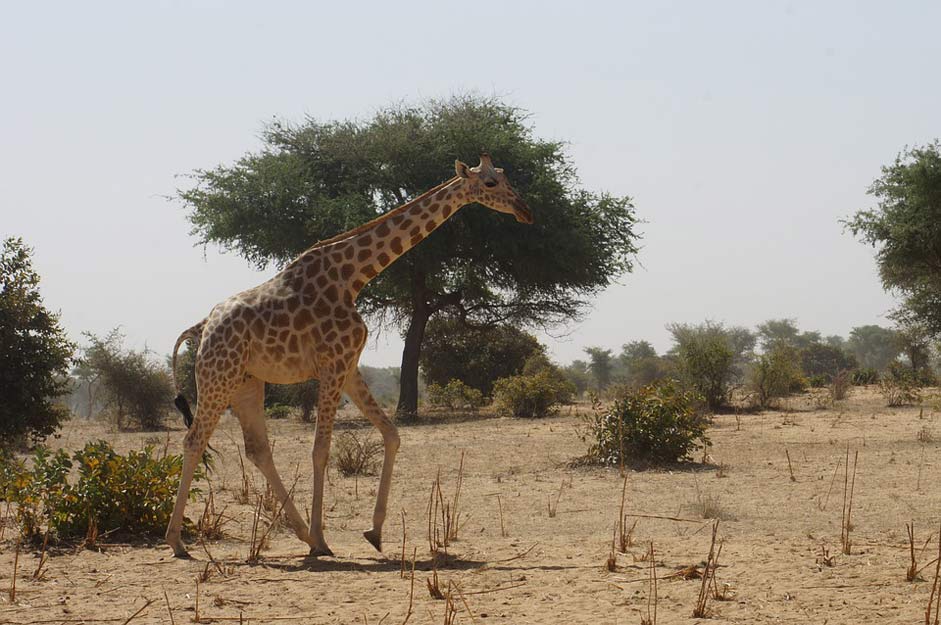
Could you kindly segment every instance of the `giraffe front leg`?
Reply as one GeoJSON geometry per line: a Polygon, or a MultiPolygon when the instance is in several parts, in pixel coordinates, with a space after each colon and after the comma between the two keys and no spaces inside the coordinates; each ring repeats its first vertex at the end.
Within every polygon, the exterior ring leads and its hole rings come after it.
{"type": "Polygon", "coordinates": [[[321,380],[319,392],[317,423],[312,455],[313,473],[313,482],[312,505],[310,523],[310,556],[333,555],[325,540],[323,532],[323,496],[325,473],[329,454],[333,425],[343,383],[342,377],[336,376],[328,380],[325,375],[321,380]]]}
{"type": "Polygon", "coordinates": [[[354,368],[349,377],[344,390],[362,413],[380,432],[383,438],[384,454],[378,493],[374,510],[371,529],[362,532],[364,536],[378,551],[382,552],[382,528],[385,520],[395,458],[400,444],[400,439],[395,426],[388,418],[375,400],[358,370],[354,368]]]}

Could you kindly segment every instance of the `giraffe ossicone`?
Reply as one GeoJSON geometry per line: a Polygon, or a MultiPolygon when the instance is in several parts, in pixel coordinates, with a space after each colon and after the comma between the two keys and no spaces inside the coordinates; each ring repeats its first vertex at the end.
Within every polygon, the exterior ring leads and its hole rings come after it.
{"type": "Polygon", "coordinates": [[[323,485],[334,421],[340,398],[344,392],[383,436],[384,456],[371,528],[363,535],[379,551],[399,437],[396,427],[373,398],[356,365],[367,338],[367,329],[355,306],[358,293],[372,279],[467,204],[478,203],[499,212],[510,214],[520,223],[533,224],[532,213],[507,180],[502,169],[494,168],[488,154],[482,154],[479,165],[472,168],[456,160],[455,177],[363,225],[313,245],[267,282],[233,296],[216,305],[205,319],[183,332],[173,348],[173,371],[176,376],[176,356],[184,340],[197,343],[195,372],[199,399],[193,415],[181,394],[175,402],[187,421],[180,486],[165,538],[177,557],[188,556],[180,535],[184,511],[194,471],[223,412],[230,407],[242,427],[246,454],[265,476],[280,502],[297,537],[309,545],[311,555],[332,555],[323,535],[323,485]],[[319,379],[317,419],[312,455],[313,491],[309,529],[296,508],[275,467],[264,421],[264,384],[286,384],[319,379]]]}

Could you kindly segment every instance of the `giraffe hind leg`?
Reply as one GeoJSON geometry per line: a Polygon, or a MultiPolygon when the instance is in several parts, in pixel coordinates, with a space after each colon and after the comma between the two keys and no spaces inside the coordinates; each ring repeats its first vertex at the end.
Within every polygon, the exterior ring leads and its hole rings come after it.
{"type": "Polygon", "coordinates": [[[232,404],[233,412],[238,419],[243,432],[246,455],[262,473],[272,488],[286,514],[291,525],[299,539],[310,545],[309,529],[296,508],[290,493],[286,489],[275,466],[266,430],[264,407],[264,382],[258,378],[250,377],[236,394],[232,404]]]}
{"type": "Polygon", "coordinates": [[[196,414],[192,425],[187,432],[184,438],[183,461],[179,487],[174,508],[165,536],[166,541],[173,550],[175,557],[182,558],[190,557],[181,538],[181,530],[184,517],[185,508],[195,470],[208,444],[209,439],[226,405],[219,403],[211,403],[202,399],[197,406],[196,414]]]}

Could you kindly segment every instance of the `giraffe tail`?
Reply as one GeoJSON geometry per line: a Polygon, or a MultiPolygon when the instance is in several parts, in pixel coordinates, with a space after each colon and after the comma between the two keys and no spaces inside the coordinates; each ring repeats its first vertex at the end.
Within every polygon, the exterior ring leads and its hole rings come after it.
{"type": "Polygon", "coordinates": [[[173,348],[171,363],[171,370],[173,377],[175,387],[178,394],[174,400],[174,404],[181,413],[188,430],[191,426],[194,418],[188,402],[182,392],[180,381],[177,374],[177,358],[179,349],[184,342],[193,341],[198,345],[206,321],[205,319],[184,331],[178,338],[173,348]]]}

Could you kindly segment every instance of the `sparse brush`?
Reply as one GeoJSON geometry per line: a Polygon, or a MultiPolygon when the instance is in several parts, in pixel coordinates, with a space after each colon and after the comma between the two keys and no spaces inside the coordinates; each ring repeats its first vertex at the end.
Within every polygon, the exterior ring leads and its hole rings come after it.
{"type": "Polygon", "coordinates": [[[830,554],[829,549],[826,545],[822,544],[820,546],[819,554],[817,559],[817,563],[823,566],[829,567],[833,567],[835,564],[835,556],[830,554]]]}
{"type": "Polygon", "coordinates": [[[235,496],[236,503],[244,505],[250,502],[255,489],[249,473],[246,469],[242,453],[241,448],[237,447],[239,461],[241,473],[241,482],[240,487],[235,496]]]}
{"type": "Polygon", "coordinates": [[[47,549],[49,536],[49,532],[47,531],[44,536],[39,562],[35,570],[32,575],[32,579],[36,581],[42,580],[45,574],[43,568],[47,560],[47,549]]]}
{"type": "Polygon", "coordinates": [[[727,520],[733,517],[724,507],[719,496],[709,493],[698,493],[696,509],[700,516],[704,519],[727,520]]]}
{"type": "Polygon", "coordinates": [[[829,394],[833,402],[845,400],[851,391],[852,387],[852,381],[850,371],[844,370],[834,376],[829,386],[829,394]]]}
{"type": "Polygon", "coordinates": [[[928,426],[923,426],[916,434],[916,440],[923,444],[930,444],[934,443],[935,439],[934,433],[933,429],[928,426]]]}
{"type": "Polygon", "coordinates": [[[646,616],[641,618],[641,625],[656,625],[657,621],[658,589],[655,556],[654,545],[652,540],[646,553],[649,564],[648,571],[648,587],[646,611],[646,616]]]}
{"type": "Polygon", "coordinates": [[[561,483],[555,499],[554,506],[551,497],[547,495],[547,502],[548,516],[553,519],[556,515],[558,510],[558,506],[562,493],[565,483],[563,478],[561,483]]]}
{"type": "Polygon", "coordinates": [[[797,482],[794,472],[789,452],[787,448],[785,448],[785,451],[791,482],[797,482]]]}
{"type": "Polygon", "coordinates": [[[907,535],[909,540],[910,554],[910,564],[906,574],[906,580],[912,582],[916,580],[918,575],[918,570],[915,552],[914,527],[914,521],[910,524],[906,524],[907,535]]]}
{"type": "Polygon", "coordinates": [[[626,500],[627,476],[625,475],[623,480],[622,491],[619,510],[617,531],[618,541],[618,549],[620,553],[627,553],[628,549],[634,544],[634,532],[638,519],[634,520],[630,527],[627,526],[627,517],[624,511],[626,500]]]}
{"type": "Polygon", "coordinates": [[[444,625],[453,625],[456,619],[457,611],[452,598],[452,584],[449,580],[447,592],[444,597],[445,603],[444,622],[443,620],[444,625]]]}
{"type": "Polygon", "coordinates": [[[445,597],[440,588],[437,570],[437,563],[433,558],[432,565],[432,577],[426,579],[426,584],[431,598],[438,600],[443,600],[445,597]]]}
{"type": "Polygon", "coordinates": [[[617,554],[616,550],[617,530],[617,526],[615,526],[608,555],[605,562],[605,570],[609,572],[615,572],[617,568],[617,554]]]}
{"type": "Polygon", "coordinates": [[[852,477],[852,481],[850,481],[849,468],[849,448],[847,447],[846,455],[844,487],[843,510],[841,525],[841,537],[842,553],[845,555],[850,555],[852,545],[850,535],[853,528],[851,518],[853,502],[855,481],[858,458],[858,450],[856,450],[854,458],[852,477]]]}
{"type": "Polygon", "coordinates": [[[935,570],[930,593],[925,613],[925,625],[938,625],[939,621],[939,612],[941,612],[941,581],[941,530],[939,530],[939,538],[938,555],[935,562],[935,570]],[[935,618],[932,621],[932,612],[935,618]]]}
{"type": "Polygon", "coordinates": [[[719,556],[721,553],[722,544],[716,552],[716,540],[719,523],[717,519],[713,524],[712,534],[710,547],[703,572],[701,586],[696,605],[692,614],[694,618],[705,618],[707,614],[707,603],[709,595],[710,583],[715,583],[714,580],[719,556]]]}
{"type": "MultiPolygon", "coordinates": [[[[427,510],[427,538],[430,552],[435,560],[442,549],[446,558],[448,547],[451,541],[456,540],[460,527],[460,515],[457,507],[460,499],[461,486],[463,481],[463,455],[462,453],[454,499],[450,501],[442,495],[440,469],[432,485],[427,510]]],[[[469,518],[465,516],[464,522],[469,518]]]]}
{"type": "Polygon", "coordinates": [[[224,514],[226,509],[224,506],[221,511],[216,511],[213,488],[210,483],[208,496],[202,513],[196,524],[196,533],[200,540],[206,540],[210,541],[223,539],[225,535],[223,530],[223,526],[225,519],[224,514]]]}
{"type": "Polygon", "coordinates": [[[384,449],[382,441],[373,439],[370,434],[362,435],[353,430],[341,433],[337,438],[335,445],[334,460],[337,470],[345,477],[375,475],[384,449]]]}

